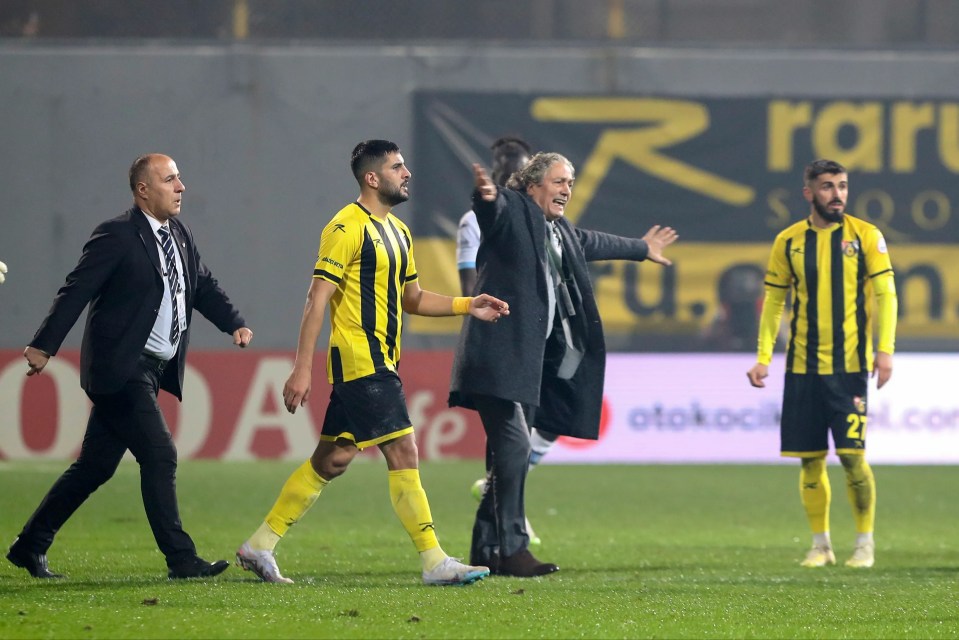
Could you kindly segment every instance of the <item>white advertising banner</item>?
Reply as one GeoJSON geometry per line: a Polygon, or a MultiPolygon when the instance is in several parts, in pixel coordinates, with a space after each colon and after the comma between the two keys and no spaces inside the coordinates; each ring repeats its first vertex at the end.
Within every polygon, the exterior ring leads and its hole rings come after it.
{"type": "MultiPolygon", "coordinates": [[[[755,361],[751,354],[609,354],[607,363],[604,412],[599,441],[588,441],[562,438],[545,458],[545,462],[590,463],[774,463],[792,460],[779,457],[779,422],[782,396],[784,356],[776,353],[764,389],[751,388],[745,374],[755,361]]],[[[867,449],[869,462],[879,464],[959,464],[959,355],[896,354],[892,379],[879,391],[871,379],[868,398],[867,449]]]]}
{"type": "MultiPolygon", "coordinates": [[[[784,461],[779,455],[779,423],[783,376],[783,355],[776,354],[765,389],[752,389],[744,374],[754,362],[750,354],[611,354],[608,358],[602,423],[598,442],[562,438],[544,460],[548,463],[775,463],[784,461]]],[[[164,392],[159,399],[182,459],[209,458],[229,460],[272,459],[300,460],[314,448],[327,404],[328,385],[317,379],[308,409],[292,415],[283,410],[282,387],[292,365],[292,354],[262,351],[228,352],[196,351],[187,366],[183,404],[164,392]]],[[[904,464],[959,463],[959,355],[896,354],[893,378],[880,392],[873,385],[868,396],[867,447],[870,462],[904,464]]],[[[26,366],[19,351],[0,351],[0,459],[69,459],[76,456],[83,437],[90,405],[79,384],[78,352],[58,353],[41,376],[25,377],[26,366]]],[[[403,374],[404,385],[422,460],[484,457],[485,435],[476,412],[450,408],[446,405],[453,354],[448,351],[421,351],[404,355],[403,374]]],[[[313,371],[325,371],[325,364],[319,357],[313,371]]]]}

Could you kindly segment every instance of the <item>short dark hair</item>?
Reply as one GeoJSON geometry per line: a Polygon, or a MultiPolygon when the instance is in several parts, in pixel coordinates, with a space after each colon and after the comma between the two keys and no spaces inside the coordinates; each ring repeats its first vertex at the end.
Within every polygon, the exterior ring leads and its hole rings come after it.
{"type": "Polygon", "coordinates": [[[399,152],[400,150],[397,144],[388,140],[373,139],[360,142],[353,150],[350,165],[355,179],[362,185],[364,176],[367,172],[377,169],[383,158],[390,153],[399,152]]]}
{"type": "Polygon", "coordinates": [[[531,154],[531,147],[526,141],[514,136],[504,136],[496,140],[490,147],[493,152],[491,178],[496,185],[505,186],[511,175],[521,169],[531,154]]]}
{"type": "Polygon", "coordinates": [[[129,172],[129,183],[131,191],[136,194],[136,184],[142,181],[149,168],[151,160],[155,154],[145,154],[136,158],[130,167],[129,172]]]}
{"type": "Polygon", "coordinates": [[[832,174],[847,173],[846,168],[838,162],[825,159],[818,159],[807,164],[804,171],[804,183],[807,185],[820,176],[824,174],[832,174]]]}
{"type": "Polygon", "coordinates": [[[531,146],[524,140],[516,136],[508,135],[497,139],[491,144],[490,149],[495,153],[502,147],[517,147],[529,154],[531,153],[531,146]]]}

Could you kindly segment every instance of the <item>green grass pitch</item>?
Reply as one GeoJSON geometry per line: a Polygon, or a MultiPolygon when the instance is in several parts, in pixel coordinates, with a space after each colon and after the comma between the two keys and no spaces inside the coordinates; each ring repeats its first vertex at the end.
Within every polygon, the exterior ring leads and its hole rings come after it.
{"type": "MultiPolygon", "coordinates": [[[[383,461],[360,461],[326,490],[318,503],[277,548],[280,565],[295,585],[266,585],[234,566],[214,581],[169,582],[142,511],[136,464],[124,462],[116,476],[87,502],[62,530],[49,556],[52,567],[69,575],[65,581],[38,581],[0,559],[0,638],[781,638],[953,638],[959,635],[959,467],[878,467],[877,565],[869,571],[841,567],[851,550],[854,531],[840,467],[832,465],[832,535],[840,566],[812,570],[797,566],[810,541],[799,500],[797,466],[543,466],[530,473],[527,496],[528,514],[543,543],[534,553],[561,566],[559,574],[535,580],[493,577],[468,587],[422,586],[415,551],[391,510],[383,461]]],[[[295,463],[227,463],[183,462],[177,476],[183,522],[206,559],[232,558],[234,550],[260,522],[295,463]]],[[[443,547],[452,555],[467,555],[474,504],[468,489],[482,471],[478,461],[424,463],[422,473],[443,547]]],[[[0,537],[5,549],[65,463],[1,463],[0,472],[0,537]]]]}

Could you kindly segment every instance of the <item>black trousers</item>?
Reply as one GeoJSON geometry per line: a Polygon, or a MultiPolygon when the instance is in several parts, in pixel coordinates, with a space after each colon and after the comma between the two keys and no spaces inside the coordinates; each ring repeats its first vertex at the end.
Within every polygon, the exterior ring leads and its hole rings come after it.
{"type": "Polygon", "coordinates": [[[17,544],[32,552],[44,554],[52,544],[56,533],[89,496],[112,477],[126,451],[130,449],[140,466],[142,500],[155,540],[169,567],[196,558],[196,548],[191,538],[182,528],[178,508],[175,483],[177,451],[157,402],[163,362],[146,356],[141,356],[134,374],[119,392],[105,395],[88,394],[94,405],[89,418],[79,457],[56,481],[21,531],[17,544]]]}
{"type": "Polygon", "coordinates": [[[532,418],[532,409],[518,403],[489,396],[478,395],[473,398],[487,435],[487,455],[490,471],[488,488],[478,508],[473,529],[470,560],[471,564],[496,565],[496,558],[510,556],[528,547],[529,537],[525,527],[525,487],[530,451],[530,422],[532,418]]]}

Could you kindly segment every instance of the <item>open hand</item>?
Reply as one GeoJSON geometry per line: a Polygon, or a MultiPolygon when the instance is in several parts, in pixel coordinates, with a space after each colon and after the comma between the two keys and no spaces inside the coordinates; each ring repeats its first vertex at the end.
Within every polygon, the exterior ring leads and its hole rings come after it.
{"type": "Polygon", "coordinates": [[[643,236],[643,240],[648,244],[648,251],[647,260],[666,266],[672,265],[672,262],[663,255],[663,250],[678,239],[678,235],[676,231],[670,227],[663,227],[659,225],[655,225],[643,236]]]}

